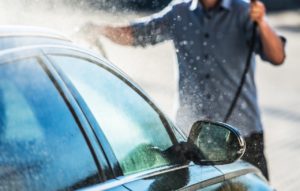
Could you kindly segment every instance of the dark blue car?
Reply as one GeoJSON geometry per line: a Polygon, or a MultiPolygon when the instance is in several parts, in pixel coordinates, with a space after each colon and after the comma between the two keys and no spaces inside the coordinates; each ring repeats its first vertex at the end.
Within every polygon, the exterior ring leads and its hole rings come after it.
{"type": "Polygon", "coordinates": [[[113,191],[170,190],[193,190],[216,191],[222,190],[253,191],[268,191],[273,190],[258,169],[247,163],[238,159],[243,155],[246,146],[243,139],[234,128],[226,124],[208,121],[198,121],[193,125],[190,135],[186,138],[158,108],[124,73],[97,54],[79,47],[55,32],[43,29],[30,27],[0,27],[0,190],[31,190],[43,191],[62,190],[109,190],[113,191]]]}

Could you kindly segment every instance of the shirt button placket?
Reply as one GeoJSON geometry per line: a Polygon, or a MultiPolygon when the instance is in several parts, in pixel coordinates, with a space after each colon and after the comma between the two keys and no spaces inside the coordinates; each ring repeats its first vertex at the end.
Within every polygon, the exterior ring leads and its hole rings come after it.
{"type": "Polygon", "coordinates": [[[208,72],[205,76],[205,80],[206,78],[207,80],[211,78],[209,77],[211,77],[209,73],[208,72]]]}
{"type": "Polygon", "coordinates": [[[203,57],[204,57],[204,60],[203,60],[205,63],[208,62],[209,56],[208,52],[207,54],[206,52],[203,57]]]}
{"type": "Polygon", "coordinates": [[[209,33],[205,33],[204,36],[205,39],[209,39],[210,35],[209,33]]]}
{"type": "MultiPolygon", "coordinates": [[[[210,34],[207,32],[205,32],[204,35],[204,40],[205,44],[202,45],[204,46],[208,46],[208,42],[210,37],[210,34]]],[[[205,52],[207,53],[204,53],[204,62],[207,62],[210,57],[209,53],[205,52]]],[[[209,93],[208,92],[205,96],[208,101],[210,101],[212,97],[213,96],[209,93]]],[[[209,80],[211,77],[212,76],[208,73],[204,76],[206,80],[209,80]]],[[[207,48],[206,50],[208,50],[207,48]]]]}
{"type": "MultiPolygon", "coordinates": [[[[209,46],[208,45],[209,38],[210,36],[208,32],[205,32],[203,36],[204,36],[203,46],[205,47],[209,46]]],[[[207,53],[208,52],[204,53],[204,62],[207,62],[209,58],[209,54],[207,53]]],[[[206,50],[208,50],[207,47],[206,50]]]]}
{"type": "Polygon", "coordinates": [[[204,37],[203,46],[207,46],[208,45],[209,35],[208,33],[204,33],[204,37]]]}

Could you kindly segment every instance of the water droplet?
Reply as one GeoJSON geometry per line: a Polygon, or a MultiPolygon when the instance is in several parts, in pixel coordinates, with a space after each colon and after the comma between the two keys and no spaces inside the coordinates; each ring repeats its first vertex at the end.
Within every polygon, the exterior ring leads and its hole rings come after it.
{"type": "Polygon", "coordinates": [[[182,17],[179,15],[177,15],[177,21],[182,21],[182,17]]]}
{"type": "Polygon", "coordinates": [[[183,45],[187,45],[188,43],[186,40],[185,41],[181,41],[179,44],[182,46],[183,45]]]}
{"type": "Polygon", "coordinates": [[[247,103],[245,102],[244,101],[241,105],[241,107],[243,110],[247,109],[247,103]]]}

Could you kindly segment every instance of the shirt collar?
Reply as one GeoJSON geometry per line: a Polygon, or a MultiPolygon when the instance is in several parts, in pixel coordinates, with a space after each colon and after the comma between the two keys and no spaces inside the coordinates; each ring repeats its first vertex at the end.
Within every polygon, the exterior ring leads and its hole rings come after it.
{"type": "MultiPolygon", "coordinates": [[[[190,7],[190,10],[193,11],[197,9],[197,7],[200,7],[202,10],[202,4],[198,1],[200,0],[192,0],[190,7]]],[[[229,10],[231,9],[232,1],[233,0],[220,0],[222,1],[221,3],[221,7],[225,8],[225,9],[229,10]]]]}

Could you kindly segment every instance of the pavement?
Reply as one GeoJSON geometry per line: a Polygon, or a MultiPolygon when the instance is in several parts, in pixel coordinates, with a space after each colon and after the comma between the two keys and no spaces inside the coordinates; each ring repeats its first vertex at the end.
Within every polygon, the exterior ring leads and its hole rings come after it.
{"type": "Polygon", "coordinates": [[[299,97],[300,93],[300,77],[299,73],[300,69],[300,11],[288,12],[270,16],[270,23],[275,26],[278,32],[284,35],[288,39],[287,50],[287,59],[284,65],[281,67],[276,68],[264,63],[258,63],[257,83],[262,111],[263,121],[266,132],[266,153],[268,158],[272,184],[279,190],[291,191],[300,190],[300,182],[298,181],[300,177],[300,140],[299,136],[300,130],[300,101],[299,97]]]}
{"type": "MultiPolygon", "coordinates": [[[[269,21],[279,33],[284,35],[288,39],[287,50],[287,59],[284,65],[279,67],[275,67],[258,60],[256,78],[258,87],[259,101],[261,106],[263,122],[266,134],[266,153],[269,163],[271,183],[278,191],[294,191],[300,189],[300,161],[300,93],[300,10],[269,15],[269,21]]],[[[162,43],[158,45],[145,48],[137,48],[120,46],[115,44],[104,38],[100,37],[103,46],[109,59],[124,71],[146,91],[150,96],[170,118],[174,119],[177,101],[177,77],[178,73],[173,45],[169,42],[162,43]]],[[[120,23],[125,23],[134,18],[147,15],[147,13],[119,13],[89,12],[61,7],[55,7],[55,11],[48,7],[38,8],[31,5],[25,8],[15,0],[9,1],[0,1],[0,25],[7,24],[17,24],[43,26],[53,28],[71,37],[78,30],[79,26],[88,21],[113,24],[120,23]]]]}

